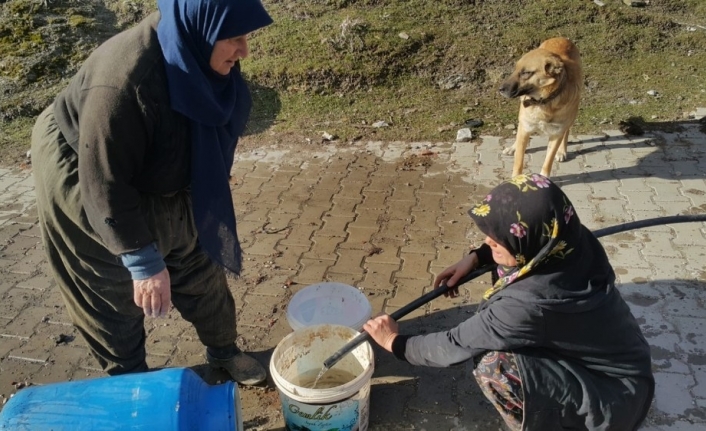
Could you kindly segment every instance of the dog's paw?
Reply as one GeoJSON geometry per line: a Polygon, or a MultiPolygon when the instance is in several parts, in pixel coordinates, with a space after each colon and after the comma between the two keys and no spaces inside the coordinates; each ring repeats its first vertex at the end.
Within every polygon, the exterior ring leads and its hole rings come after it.
{"type": "Polygon", "coordinates": [[[506,148],[502,150],[502,154],[505,155],[514,155],[515,151],[514,145],[510,147],[506,148]]]}
{"type": "Polygon", "coordinates": [[[566,152],[557,152],[554,159],[555,159],[556,162],[563,162],[567,160],[567,156],[566,152]]]}

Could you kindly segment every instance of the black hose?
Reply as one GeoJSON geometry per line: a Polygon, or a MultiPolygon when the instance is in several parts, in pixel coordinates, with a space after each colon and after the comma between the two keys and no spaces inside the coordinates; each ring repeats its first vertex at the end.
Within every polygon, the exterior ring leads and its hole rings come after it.
{"type": "Polygon", "coordinates": [[[706,221],[706,214],[698,214],[696,215],[681,215],[660,217],[624,223],[619,225],[604,228],[594,231],[594,235],[598,238],[628,230],[633,230],[658,225],[662,225],[679,223],[690,222],[706,221]]]}
{"type": "MultiPolygon", "coordinates": [[[[695,222],[702,221],[706,222],[706,214],[698,214],[696,215],[679,215],[654,218],[625,223],[618,225],[596,230],[594,234],[597,238],[625,231],[653,226],[687,222],[695,222]]],[[[444,284],[390,314],[390,316],[396,321],[410,313],[410,312],[453,289],[493,269],[496,265],[487,265],[473,271],[461,278],[453,288],[449,288],[444,284]]],[[[370,339],[370,335],[367,332],[363,331],[331,356],[325,360],[323,364],[325,369],[329,369],[335,365],[340,359],[351,351],[360,344],[370,339]]]]}

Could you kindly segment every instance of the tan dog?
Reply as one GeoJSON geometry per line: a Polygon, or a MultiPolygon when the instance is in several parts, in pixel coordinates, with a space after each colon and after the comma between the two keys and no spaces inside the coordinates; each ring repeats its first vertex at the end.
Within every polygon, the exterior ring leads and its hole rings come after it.
{"type": "Polygon", "coordinates": [[[525,151],[533,134],[547,135],[549,140],[546,157],[540,174],[549,177],[554,159],[560,162],[566,160],[568,133],[577,116],[583,79],[580,56],[577,47],[566,38],[553,38],[545,41],[537,48],[523,55],[517,63],[512,75],[502,83],[499,92],[504,96],[510,98],[520,97],[519,123],[515,144],[511,147],[503,150],[503,154],[514,155],[513,176],[521,174],[523,169],[525,151]]]}

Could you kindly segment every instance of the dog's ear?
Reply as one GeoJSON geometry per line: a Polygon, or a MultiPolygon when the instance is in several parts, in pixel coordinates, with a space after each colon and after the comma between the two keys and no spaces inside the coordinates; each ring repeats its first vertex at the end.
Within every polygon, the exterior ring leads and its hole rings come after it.
{"type": "Polygon", "coordinates": [[[561,59],[557,56],[552,54],[551,56],[547,57],[545,62],[544,69],[545,73],[549,76],[553,76],[554,77],[558,76],[562,73],[564,69],[564,65],[561,59]]]}

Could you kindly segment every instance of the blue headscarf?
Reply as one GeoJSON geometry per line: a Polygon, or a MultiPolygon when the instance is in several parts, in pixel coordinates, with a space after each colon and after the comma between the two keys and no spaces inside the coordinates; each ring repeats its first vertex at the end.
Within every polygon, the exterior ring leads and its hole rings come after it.
{"type": "Polygon", "coordinates": [[[237,236],[235,216],[229,182],[236,144],[246,125],[253,101],[237,64],[227,76],[220,75],[211,69],[209,62],[216,41],[244,35],[270,24],[272,20],[259,0],[157,0],[161,18],[156,30],[164,57],[172,109],[185,115],[191,122],[191,190],[194,217],[200,244],[212,259],[237,274],[241,271],[242,253],[237,236]]]}

